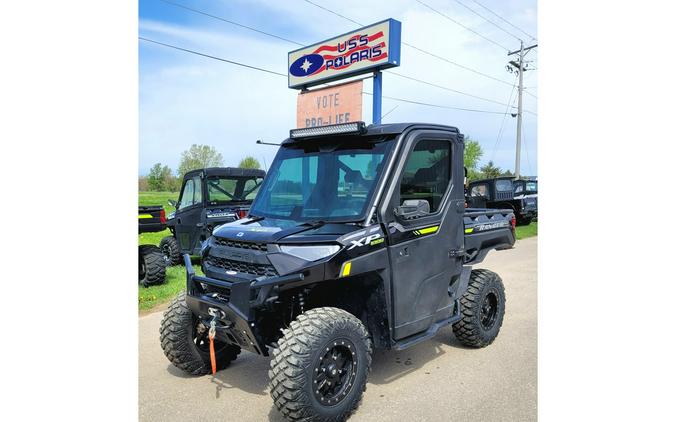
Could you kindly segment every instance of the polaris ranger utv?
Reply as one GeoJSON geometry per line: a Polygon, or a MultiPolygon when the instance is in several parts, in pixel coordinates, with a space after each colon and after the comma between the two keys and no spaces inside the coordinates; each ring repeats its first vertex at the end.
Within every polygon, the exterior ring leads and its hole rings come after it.
{"type": "Polygon", "coordinates": [[[344,124],[293,130],[282,144],[247,217],[218,227],[201,247],[203,276],[197,276],[186,255],[187,291],[177,297],[166,312],[160,328],[161,346],[171,363],[189,374],[205,374],[226,368],[243,349],[264,356],[273,355],[269,372],[271,395],[277,408],[288,420],[345,420],[357,406],[366,387],[373,347],[404,349],[434,336],[441,327],[451,324],[456,337],[468,347],[484,347],[495,341],[504,317],[505,295],[501,277],[488,270],[471,270],[471,265],[482,261],[489,250],[513,247],[515,219],[511,210],[464,209],[463,135],[454,127],[428,124],[389,124],[365,126],[362,121],[344,124]]]}
{"type": "MultiPolygon", "coordinates": [[[[511,209],[514,213],[518,225],[529,225],[531,221],[537,217],[537,194],[524,194],[523,190],[524,186],[524,180],[516,179],[512,176],[499,176],[501,177],[473,181],[469,183],[468,190],[467,203],[471,206],[482,207],[494,209],[511,209]]],[[[536,191],[536,181],[533,187],[536,191]]],[[[528,186],[532,187],[532,183],[528,183],[528,186]]]]}
{"type": "Polygon", "coordinates": [[[166,225],[172,234],[163,238],[159,246],[163,254],[167,266],[182,264],[182,254],[198,255],[203,241],[207,239],[216,226],[245,217],[265,176],[265,171],[256,169],[230,168],[205,168],[187,172],[184,176],[181,191],[178,202],[169,201],[177,210],[170,215],[166,225]]]}

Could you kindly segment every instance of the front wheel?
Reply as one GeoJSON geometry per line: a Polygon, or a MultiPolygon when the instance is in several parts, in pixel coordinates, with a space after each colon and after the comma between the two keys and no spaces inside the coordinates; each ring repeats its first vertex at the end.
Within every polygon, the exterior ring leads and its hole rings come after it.
{"type": "MultiPolygon", "coordinates": [[[[189,374],[196,375],[205,375],[211,371],[210,360],[210,342],[208,336],[208,329],[189,309],[186,302],[186,293],[182,292],[175,298],[164,315],[160,328],[160,342],[165,355],[173,365],[189,374]]],[[[214,343],[217,370],[224,369],[237,357],[241,350],[239,346],[224,343],[216,339],[214,343]]]]}
{"type": "Polygon", "coordinates": [[[498,335],[505,313],[505,292],[501,278],[494,272],[483,269],[478,269],[471,272],[468,288],[460,299],[461,319],[453,325],[453,331],[457,339],[466,346],[479,348],[484,347],[492,343],[498,335]]]}
{"type": "Polygon", "coordinates": [[[344,421],[357,408],[366,387],[367,376],[370,369],[372,346],[367,330],[357,317],[341,309],[329,307],[323,307],[310,310],[298,316],[284,332],[283,337],[279,341],[279,347],[274,350],[269,373],[270,381],[270,392],[276,406],[286,418],[295,421],[344,421]]]}

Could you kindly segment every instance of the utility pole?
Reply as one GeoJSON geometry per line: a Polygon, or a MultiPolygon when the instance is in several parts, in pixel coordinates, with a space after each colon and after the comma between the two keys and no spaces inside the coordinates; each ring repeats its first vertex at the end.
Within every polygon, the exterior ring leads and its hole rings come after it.
{"type": "Polygon", "coordinates": [[[521,147],[522,125],[522,113],[523,77],[524,72],[527,71],[526,64],[524,62],[524,57],[527,52],[538,46],[535,44],[525,48],[522,39],[520,42],[520,49],[508,53],[508,57],[514,54],[518,54],[518,62],[512,61],[509,62],[510,65],[518,69],[519,84],[518,87],[518,108],[517,121],[516,144],[515,178],[520,179],[520,167],[521,147]]]}

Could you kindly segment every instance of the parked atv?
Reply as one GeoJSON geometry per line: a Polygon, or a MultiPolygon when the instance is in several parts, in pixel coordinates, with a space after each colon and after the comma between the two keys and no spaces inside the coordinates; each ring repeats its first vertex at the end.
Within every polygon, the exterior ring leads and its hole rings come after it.
{"type": "Polygon", "coordinates": [[[166,225],[172,234],[162,239],[159,246],[163,254],[167,266],[182,264],[182,254],[198,255],[202,244],[210,235],[216,226],[245,217],[265,176],[264,170],[235,168],[206,168],[191,171],[185,174],[178,202],[169,201],[176,209],[175,213],[170,214],[166,225]]]}
{"type": "Polygon", "coordinates": [[[505,294],[502,280],[496,273],[483,269],[473,270],[471,266],[482,261],[490,250],[510,249],[515,241],[515,217],[512,210],[464,209],[463,163],[464,137],[456,127],[411,123],[370,125],[358,122],[296,130],[283,142],[247,217],[217,227],[201,247],[203,276],[197,276],[186,254],[187,289],[172,302],[162,321],[160,331],[161,346],[170,363],[189,374],[200,375],[225,369],[242,350],[271,357],[270,392],[277,409],[290,421],[343,421],[357,408],[366,385],[374,347],[401,350],[433,337],[443,326],[452,325],[456,338],[466,346],[478,348],[491,344],[498,335],[505,313],[505,294]]]}

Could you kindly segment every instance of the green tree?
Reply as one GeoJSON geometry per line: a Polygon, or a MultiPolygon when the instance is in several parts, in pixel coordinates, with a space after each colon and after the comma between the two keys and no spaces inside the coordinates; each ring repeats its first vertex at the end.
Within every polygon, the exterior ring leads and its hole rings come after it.
{"type": "Polygon", "coordinates": [[[240,168],[253,169],[260,169],[261,167],[259,161],[255,158],[251,156],[246,156],[246,157],[242,159],[239,163],[238,167],[240,168]]]}
{"type": "Polygon", "coordinates": [[[223,165],[223,159],[221,154],[213,147],[206,145],[201,145],[193,144],[189,149],[181,154],[181,159],[178,170],[179,180],[183,178],[184,174],[191,170],[210,167],[217,167],[223,165]]]}
{"type": "Polygon", "coordinates": [[[147,183],[149,191],[161,191],[170,190],[172,183],[173,176],[171,169],[167,166],[162,166],[161,163],[156,163],[151,169],[147,177],[147,183]]]}
{"type": "Polygon", "coordinates": [[[483,155],[483,151],[478,141],[472,139],[467,135],[465,139],[464,156],[464,165],[467,169],[467,177],[468,181],[480,179],[482,175],[479,172],[477,167],[480,160],[483,155]]]}
{"type": "Polygon", "coordinates": [[[502,170],[498,167],[494,165],[493,161],[489,161],[488,164],[485,165],[480,168],[481,173],[483,178],[494,178],[499,176],[502,175],[502,170]]]}
{"type": "Polygon", "coordinates": [[[478,163],[483,155],[482,149],[478,141],[472,140],[468,135],[465,139],[464,156],[464,166],[469,170],[476,170],[478,163]]]}

